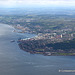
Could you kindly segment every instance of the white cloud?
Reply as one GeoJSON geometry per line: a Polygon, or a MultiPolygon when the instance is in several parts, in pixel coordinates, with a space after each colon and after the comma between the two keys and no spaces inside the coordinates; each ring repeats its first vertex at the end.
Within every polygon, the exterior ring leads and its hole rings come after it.
{"type": "Polygon", "coordinates": [[[24,5],[22,6],[27,5],[68,5],[72,6],[75,5],[75,0],[0,0],[0,5],[7,6],[11,6],[24,5]]]}

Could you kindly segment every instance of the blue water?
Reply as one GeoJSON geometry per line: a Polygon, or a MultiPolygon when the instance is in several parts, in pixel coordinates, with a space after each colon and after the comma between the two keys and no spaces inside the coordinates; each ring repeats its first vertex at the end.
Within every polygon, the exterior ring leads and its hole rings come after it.
{"type": "Polygon", "coordinates": [[[38,54],[33,54],[35,55],[26,52],[20,49],[17,42],[18,38],[21,38],[19,37],[23,38],[32,37],[36,35],[24,33],[23,34],[21,33],[11,32],[15,29],[14,28],[8,25],[4,24],[0,24],[0,75],[75,75],[75,73],[65,73],[59,72],[59,68],[60,69],[75,70],[75,56],[45,56],[38,54]],[[15,42],[12,42],[11,44],[10,40],[15,40],[15,42]]]}

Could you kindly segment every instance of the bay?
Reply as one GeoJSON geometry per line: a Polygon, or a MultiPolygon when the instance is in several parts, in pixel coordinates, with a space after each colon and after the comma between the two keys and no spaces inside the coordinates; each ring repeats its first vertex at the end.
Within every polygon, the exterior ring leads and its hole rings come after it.
{"type": "Polygon", "coordinates": [[[75,70],[75,56],[45,56],[38,54],[31,54],[20,49],[18,45],[17,40],[20,38],[28,38],[28,37],[30,38],[36,36],[33,34],[23,33],[11,32],[15,29],[12,26],[4,24],[0,24],[0,75],[75,75],[75,73],[67,73],[59,72],[59,70],[75,70]],[[15,42],[10,42],[11,40],[15,40],[15,42]]]}

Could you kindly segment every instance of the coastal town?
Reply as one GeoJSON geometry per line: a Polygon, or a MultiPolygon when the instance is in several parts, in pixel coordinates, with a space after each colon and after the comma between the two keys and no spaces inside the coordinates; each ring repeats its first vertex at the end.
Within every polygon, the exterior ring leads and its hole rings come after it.
{"type": "Polygon", "coordinates": [[[33,54],[35,53],[36,54],[43,54],[48,56],[53,55],[75,55],[75,49],[74,51],[75,47],[74,46],[74,50],[73,47],[75,43],[73,39],[74,39],[73,35],[74,37],[74,34],[68,35],[68,37],[65,36],[67,35],[57,35],[54,37],[49,34],[42,34],[37,36],[36,36],[33,38],[22,39],[18,40],[19,44],[19,47],[24,50],[33,54]],[[72,47],[69,49],[68,50],[69,46],[68,48],[69,45],[72,47]],[[65,40],[65,43],[62,43],[64,42],[65,40]],[[70,44],[71,44],[73,45],[71,46],[70,44]],[[58,48],[56,47],[59,46],[58,48]],[[55,46],[55,50],[54,48],[55,46]],[[65,47],[64,45],[65,44],[65,47]]]}
{"type": "Polygon", "coordinates": [[[27,38],[19,39],[18,41],[19,47],[23,50],[27,52],[29,52],[33,54],[41,54],[49,56],[54,55],[75,55],[75,48],[74,46],[75,40],[74,41],[75,36],[75,24],[74,26],[75,19],[74,17],[70,18],[69,18],[70,16],[69,15],[64,17],[64,15],[53,15],[55,16],[47,15],[28,15],[24,16],[0,16],[0,22],[3,23],[8,24],[14,27],[16,29],[12,31],[14,32],[23,33],[23,34],[25,33],[36,34],[36,36],[32,38],[27,38]],[[70,48],[69,46],[70,44],[70,48]]]}

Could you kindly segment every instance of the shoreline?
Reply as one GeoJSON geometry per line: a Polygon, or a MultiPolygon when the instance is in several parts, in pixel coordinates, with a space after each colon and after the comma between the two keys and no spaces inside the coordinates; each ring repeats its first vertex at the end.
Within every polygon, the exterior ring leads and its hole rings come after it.
{"type": "MultiPolygon", "coordinates": [[[[45,43],[44,40],[33,40],[27,39],[29,40],[20,40],[19,39],[18,44],[21,50],[28,52],[31,54],[41,54],[45,56],[75,56],[75,48],[74,50],[72,49],[68,49],[68,52],[66,48],[66,50],[64,49],[65,50],[61,49],[54,49],[52,46],[50,47],[47,46],[48,43],[45,43]],[[35,45],[35,43],[36,43],[36,44],[35,45]]],[[[52,44],[51,43],[51,45],[52,45],[52,44]]],[[[54,44],[53,43],[53,45],[54,45],[54,44]]]]}
{"type": "MultiPolygon", "coordinates": [[[[30,50],[26,50],[22,48],[21,48],[19,44],[19,49],[20,47],[22,51],[23,50],[30,53],[31,54],[41,54],[45,56],[75,56],[75,53],[71,52],[73,53],[60,52],[54,51],[53,52],[49,51],[39,51],[35,50],[37,48],[33,48],[34,50],[28,51],[30,50]]],[[[31,41],[39,41],[40,39],[35,40],[34,38],[35,38],[35,36],[28,39],[26,39],[30,41],[27,42],[31,41]],[[31,39],[33,38],[33,40],[31,39]]],[[[17,30],[14,26],[7,24],[5,25],[7,25],[14,28],[16,30],[17,30]]],[[[5,23],[0,23],[0,24],[4,24],[5,23]]],[[[27,33],[30,34],[32,33],[27,33]]],[[[25,41],[25,40],[21,40],[24,41],[25,41]]],[[[18,31],[17,33],[19,33],[18,31]]],[[[40,50],[39,48],[38,50],[40,50]]],[[[20,29],[19,28],[19,30],[20,30],[20,29]]],[[[43,38],[43,40],[44,40],[44,39],[43,38]]],[[[21,41],[21,43],[22,43],[22,42],[21,41]]],[[[33,44],[33,43],[32,42],[32,44],[33,44]]]]}

